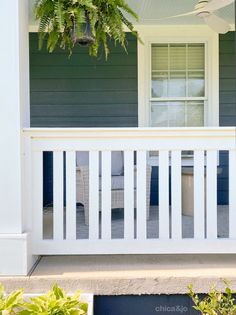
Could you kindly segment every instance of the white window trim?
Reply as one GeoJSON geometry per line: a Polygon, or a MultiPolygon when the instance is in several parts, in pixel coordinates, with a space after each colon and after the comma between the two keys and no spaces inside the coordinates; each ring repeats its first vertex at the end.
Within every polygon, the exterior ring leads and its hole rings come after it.
{"type": "Polygon", "coordinates": [[[138,26],[137,29],[141,38],[143,43],[138,42],[138,119],[139,127],[150,127],[150,86],[151,56],[151,43],[204,43],[206,48],[205,51],[206,83],[206,87],[207,103],[205,108],[204,119],[205,126],[219,126],[219,38],[218,34],[210,30],[208,26],[199,25],[189,26],[191,25],[177,26],[150,26],[138,26]]]}

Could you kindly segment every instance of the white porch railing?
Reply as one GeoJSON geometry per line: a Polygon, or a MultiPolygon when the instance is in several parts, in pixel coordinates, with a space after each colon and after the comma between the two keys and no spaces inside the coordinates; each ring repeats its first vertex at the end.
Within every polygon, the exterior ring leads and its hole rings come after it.
{"type": "Polygon", "coordinates": [[[172,253],[236,253],[236,137],[235,128],[189,128],[157,129],[139,128],[91,129],[25,129],[24,133],[27,145],[26,158],[32,166],[28,174],[32,183],[31,191],[32,199],[31,205],[32,217],[33,254],[123,254],[172,253]],[[124,151],[124,210],[123,221],[124,231],[122,237],[116,238],[112,237],[113,224],[111,206],[111,151],[124,151]],[[193,163],[194,195],[193,236],[188,238],[183,238],[182,193],[181,189],[183,158],[182,151],[193,151],[193,155],[190,159],[193,163]],[[217,172],[219,151],[228,151],[229,167],[229,199],[228,216],[229,224],[227,237],[218,237],[217,186],[217,172]],[[76,151],[89,151],[89,208],[88,225],[79,225],[76,204],[76,151]],[[149,218],[147,212],[149,207],[146,203],[147,185],[146,177],[149,151],[158,151],[158,162],[159,204],[155,209],[158,213],[152,228],[159,231],[153,237],[147,234],[147,230],[149,218]],[[43,152],[53,152],[53,207],[51,219],[52,225],[52,238],[48,239],[44,237],[45,224],[43,205],[43,152]],[[83,239],[76,237],[80,229],[88,229],[88,237],[83,239]],[[101,176],[99,178],[99,151],[102,157],[101,176]],[[134,162],[137,173],[134,178],[134,162]],[[99,215],[99,202],[102,209],[99,215]],[[136,211],[133,210],[136,203],[136,211]]]}

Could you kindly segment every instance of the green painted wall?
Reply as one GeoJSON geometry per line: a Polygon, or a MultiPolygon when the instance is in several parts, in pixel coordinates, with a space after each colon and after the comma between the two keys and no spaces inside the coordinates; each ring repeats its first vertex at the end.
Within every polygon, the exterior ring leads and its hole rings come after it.
{"type": "Polygon", "coordinates": [[[236,85],[236,76],[235,53],[235,35],[233,31],[228,33],[220,36],[219,48],[220,52],[219,60],[220,64],[220,126],[236,126],[236,91],[235,93],[236,85]]]}
{"type": "Polygon", "coordinates": [[[31,127],[128,127],[137,126],[138,122],[137,87],[137,39],[128,33],[127,40],[128,54],[125,53],[120,46],[110,45],[110,49],[111,53],[107,61],[102,54],[95,58],[89,56],[87,52],[87,48],[77,47],[71,58],[69,60],[67,53],[59,49],[54,54],[47,54],[46,49],[39,51],[37,47],[38,34],[34,33],[30,33],[30,50],[31,104],[31,127]]]}

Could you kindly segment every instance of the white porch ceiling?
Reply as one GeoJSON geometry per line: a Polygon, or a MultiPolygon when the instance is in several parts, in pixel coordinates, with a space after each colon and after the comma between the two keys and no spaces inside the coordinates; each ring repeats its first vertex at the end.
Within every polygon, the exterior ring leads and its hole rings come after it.
{"type": "MultiPolygon", "coordinates": [[[[127,3],[138,13],[139,17],[139,24],[165,24],[172,25],[195,24],[203,24],[203,20],[195,16],[174,18],[160,21],[159,19],[165,17],[179,14],[187,12],[192,11],[197,3],[197,0],[126,0],[127,3]]],[[[218,16],[223,18],[231,24],[234,24],[235,20],[234,19],[234,3],[224,8],[215,12],[218,16]]],[[[30,18],[30,25],[35,25],[36,23],[34,20],[32,10],[35,0],[29,0],[30,4],[30,10],[29,14],[30,18]]]]}

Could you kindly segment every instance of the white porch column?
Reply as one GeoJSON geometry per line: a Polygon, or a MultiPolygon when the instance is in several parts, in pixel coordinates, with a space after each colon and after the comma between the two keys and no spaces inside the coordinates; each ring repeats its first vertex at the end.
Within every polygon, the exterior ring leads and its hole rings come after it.
{"type": "Polygon", "coordinates": [[[34,261],[33,257],[30,254],[30,247],[28,233],[27,235],[26,209],[23,191],[24,183],[23,158],[24,152],[22,134],[22,128],[29,126],[29,70],[28,25],[28,0],[10,0],[6,1],[0,1],[0,35],[1,39],[0,46],[0,258],[0,275],[7,275],[27,274],[34,261]]]}

